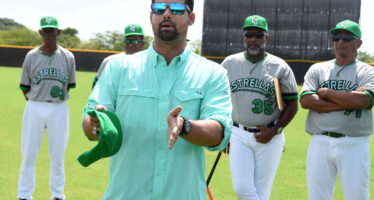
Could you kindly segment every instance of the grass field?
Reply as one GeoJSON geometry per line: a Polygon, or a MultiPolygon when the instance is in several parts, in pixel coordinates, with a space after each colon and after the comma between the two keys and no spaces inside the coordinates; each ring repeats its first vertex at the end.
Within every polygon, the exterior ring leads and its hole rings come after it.
{"type": "MultiPolygon", "coordinates": [[[[76,159],[79,154],[93,147],[95,143],[87,141],[81,130],[81,121],[82,111],[91,90],[91,84],[95,74],[86,72],[77,72],[77,88],[71,90],[71,97],[68,101],[70,112],[70,136],[67,149],[65,162],[66,176],[65,194],[69,200],[96,200],[100,199],[106,188],[108,181],[108,159],[101,160],[87,168],[80,166],[76,159]]],[[[22,69],[18,68],[0,67],[0,114],[1,118],[0,123],[0,137],[1,141],[0,150],[0,200],[9,200],[16,199],[19,170],[21,159],[20,148],[22,115],[25,103],[26,102],[19,88],[19,83],[22,69]]],[[[306,153],[310,136],[304,132],[304,128],[307,111],[300,108],[292,123],[285,129],[286,141],[286,150],[282,157],[276,178],[274,182],[271,199],[274,200],[303,200],[307,199],[307,190],[305,170],[306,166],[306,153]]],[[[231,200],[236,199],[232,189],[228,159],[228,155],[222,155],[221,159],[212,178],[210,185],[213,195],[216,200],[231,200]]],[[[37,162],[36,171],[36,189],[34,195],[34,199],[39,200],[49,199],[50,195],[49,190],[49,159],[48,148],[46,137],[44,137],[37,162]]],[[[217,152],[207,152],[207,174],[208,174],[216,157],[217,152]]],[[[337,183],[335,199],[342,200],[343,198],[341,187],[337,183]]],[[[374,179],[371,177],[371,192],[374,192],[374,179]]],[[[373,141],[371,141],[371,159],[374,154],[373,150],[373,141]]],[[[371,169],[371,174],[373,174],[373,163],[371,169]]]]}

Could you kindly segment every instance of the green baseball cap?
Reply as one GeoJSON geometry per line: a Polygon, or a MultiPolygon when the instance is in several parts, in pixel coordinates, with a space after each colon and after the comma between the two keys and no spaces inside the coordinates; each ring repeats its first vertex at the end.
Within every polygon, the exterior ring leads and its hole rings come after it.
{"type": "Polygon", "coordinates": [[[58,22],[56,18],[51,16],[44,16],[46,17],[42,17],[40,21],[41,29],[48,28],[53,28],[58,29],[58,22]]]}
{"type": "Polygon", "coordinates": [[[338,32],[339,31],[348,31],[352,33],[353,34],[359,38],[357,39],[361,39],[361,37],[362,33],[360,28],[358,24],[357,23],[350,20],[345,20],[340,22],[334,27],[336,28],[330,29],[329,33],[334,34],[338,32]]]}
{"type": "Polygon", "coordinates": [[[136,24],[131,24],[125,27],[124,35],[125,37],[131,35],[139,35],[144,36],[143,30],[141,26],[136,24]]]}
{"type": "Polygon", "coordinates": [[[244,26],[241,28],[244,30],[249,27],[255,27],[260,28],[268,32],[268,28],[266,20],[264,17],[257,15],[251,15],[253,16],[249,16],[245,19],[244,26]]]}
{"type": "Polygon", "coordinates": [[[95,111],[97,110],[92,110],[87,112],[87,114],[94,117],[98,117],[100,124],[100,130],[99,139],[97,145],[91,149],[79,155],[78,160],[82,166],[86,167],[93,163],[102,158],[109,157],[117,153],[122,145],[122,130],[120,121],[118,117],[114,112],[107,110],[103,110],[95,111]]]}

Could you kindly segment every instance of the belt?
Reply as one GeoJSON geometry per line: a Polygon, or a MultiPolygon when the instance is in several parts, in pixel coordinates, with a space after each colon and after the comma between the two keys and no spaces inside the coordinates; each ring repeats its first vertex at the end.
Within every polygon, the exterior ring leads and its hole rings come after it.
{"type": "Polygon", "coordinates": [[[344,134],[339,133],[335,132],[331,132],[327,131],[326,132],[322,132],[321,135],[324,135],[335,138],[346,137],[346,135],[344,134]]]}
{"type": "MultiPolygon", "coordinates": [[[[251,132],[260,132],[260,129],[256,128],[251,128],[239,125],[238,123],[234,122],[233,121],[233,126],[238,127],[236,128],[241,128],[246,131],[251,132]]],[[[268,125],[266,126],[273,125],[273,122],[268,125]]]]}

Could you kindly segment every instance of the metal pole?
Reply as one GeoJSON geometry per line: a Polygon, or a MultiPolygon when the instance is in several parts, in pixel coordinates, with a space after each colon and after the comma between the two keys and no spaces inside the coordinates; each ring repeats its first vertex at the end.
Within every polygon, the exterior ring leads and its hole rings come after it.
{"type": "Polygon", "coordinates": [[[206,182],[207,186],[208,186],[214,172],[220,158],[222,153],[222,151],[220,151],[217,156],[213,166],[211,170],[207,180],[206,182]]]}

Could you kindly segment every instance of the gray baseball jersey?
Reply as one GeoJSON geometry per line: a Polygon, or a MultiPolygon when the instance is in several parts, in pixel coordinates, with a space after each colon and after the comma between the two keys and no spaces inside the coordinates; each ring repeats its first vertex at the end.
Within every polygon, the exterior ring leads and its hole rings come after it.
{"type": "Polygon", "coordinates": [[[263,59],[255,63],[251,62],[246,58],[245,53],[241,52],[227,57],[223,62],[222,66],[227,69],[231,90],[231,95],[233,107],[232,115],[233,121],[249,127],[268,124],[278,119],[280,115],[277,103],[273,78],[277,78],[279,79],[282,92],[282,97],[286,100],[298,98],[297,93],[297,84],[293,72],[286,62],[280,58],[268,53],[266,55],[263,59]]]}
{"type": "Polygon", "coordinates": [[[124,52],[122,52],[117,54],[111,55],[109,56],[104,59],[101,64],[99,68],[97,73],[96,78],[97,79],[99,78],[104,68],[109,61],[114,60],[127,54],[124,52]]]}
{"type": "Polygon", "coordinates": [[[103,71],[105,67],[109,61],[112,61],[116,59],[126,55],[125,51],[120,53],[112,55],[109,56],[104,59],[101,64],[95,77],[93,82],[92,89],[93,89],[96,84],[98,80],[98,79],[103,71]]]}
{"type": "MultiPolygon", "coordinates": [[[[346,65],[342,67],[336,64],[334,60],[329,61],[312,65],[307,72],[304,78],[304,82],[302,90],[301,97],[307,94],[315,94],[319,88],[327,88],[335,90],[353,91],[360,87],[366,86],[368,89],[364,92],[370,96],[372,102],[373,104],[374,74],[374,68],[367,64],[357,60],[353,63],[346,65]]],[[[372,126],[373,124],[371,106],[370,108],[357,110],[343,110],[324,113],[319,113],[309,109],[309,111],[306,122],[306,132],[313,134],[319,134],[325,131],[337,132],[345,134],[349,136],[359,136],[372,134],[372,126]]]]}
{"type": "Polygon", "coordinates": [[[75,88],[75,62],[74,55],[70,52],[59,45],[57,49],[51,56],[42,53],[38,47],[29,51],[26,56],[22,68],[22,73],[20,87],[23,90],[29,90],[26,96],[31,100],[45,102],[62,102],[70,98],[66,88],[75,88]]]}

